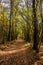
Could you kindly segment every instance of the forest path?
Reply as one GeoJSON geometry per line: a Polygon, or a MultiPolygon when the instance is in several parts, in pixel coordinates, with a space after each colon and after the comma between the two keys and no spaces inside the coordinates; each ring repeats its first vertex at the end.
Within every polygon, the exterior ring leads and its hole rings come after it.
{"type": "MultiPolygon", "coordinates": [[[[20,39],[10,42],[10,44],[6,45],[7,44],[0,46],[1,51],[0,49],[0,65],[43,65],[43,46],[40,47],[40,50],[38,54],[35,53],[31,46],[31,44],[28,44],[30,43],[23,41],[25,40],[20,39]],[[40,57],[40,58],[39,59],[39,57],[40,57]]],[[[8,41],[8,43],[9,43],[9,42],[8,41]]]]}
{"type": "Polygon", "coordinates": [[[0,50],[0,55],[6,55],[14,53],[21,52],[25,50],[30,47],[30,44],[28,42],[26,45],[26,42],[24,40],[20,39],[19,39],[14,42],[13,40],[11,43],[11,47],[9,46],[8,48],[5,44],[5,46],[1,45],[3,46],[0,48],[1,49],[3,50],[0,50]],[[13,44],[12,45],[12,43],[13,43],[13,44]],[[4,47],[5,47],[5,48],[4,49],[4,47]]]}
{"type": "Polygon", "coordinates": [[[38,60],[33,64],[36,65],[43,65],[43,45],[41,45],[40,48],[38,55],[39,56],[39,60],[38,60]]]}

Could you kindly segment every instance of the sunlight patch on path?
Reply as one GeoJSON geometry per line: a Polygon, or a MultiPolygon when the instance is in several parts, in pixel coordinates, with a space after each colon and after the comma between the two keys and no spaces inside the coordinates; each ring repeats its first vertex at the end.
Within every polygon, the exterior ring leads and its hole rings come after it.
{"type": "Polygon", "coordinates": [[[40,59],[43,59],[43,56],[41,56],[40,59]]]}
{"type": "Polygon", "coordinates": [[[29,43],[24,45],[20,48],[22,49],[15,50],[7,51],[0,51],[0,55],[6,55],[19,52],[24,51],[31,46],[30,45],[29,43]]]}

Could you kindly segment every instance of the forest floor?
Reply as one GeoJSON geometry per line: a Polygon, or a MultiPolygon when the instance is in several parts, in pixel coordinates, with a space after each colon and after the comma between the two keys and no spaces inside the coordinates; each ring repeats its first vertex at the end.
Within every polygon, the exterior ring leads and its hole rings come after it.
{"type": "Polygon", "coordinates": [[[0,65],[43,65],[43,45],[40,46],[39,53],[36,53],[32,48],[32,47],[31,43],[25,42],[24,40],[20,39],[17,40],[5,43],[6,44],[2,45],[4,44],[0,45],[0,65]]]}

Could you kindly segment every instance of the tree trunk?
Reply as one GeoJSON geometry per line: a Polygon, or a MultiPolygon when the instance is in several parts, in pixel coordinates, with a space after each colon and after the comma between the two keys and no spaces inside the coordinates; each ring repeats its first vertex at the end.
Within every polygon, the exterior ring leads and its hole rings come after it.
{"type": "Polygon", "coordinates": [[[13,26],[13,22],[12,18],[13,12],[13,1],[11,0],[10,3],[10,18],[9,29],[8,37],[8,41],[14,40],[13,39],[14,37],[13,32],[14,34],[13,26]]]}
{"type": "Polygon", "coordinates": [[[38,51],[38,43],[39,45],[38,40],[38,33],[37,22],[36,11],[35,4],[35,0],[33,0],[33,19],[34,29],[34,33],[33,37],[34,37],[33,49],[37,51],[38,51]]]}

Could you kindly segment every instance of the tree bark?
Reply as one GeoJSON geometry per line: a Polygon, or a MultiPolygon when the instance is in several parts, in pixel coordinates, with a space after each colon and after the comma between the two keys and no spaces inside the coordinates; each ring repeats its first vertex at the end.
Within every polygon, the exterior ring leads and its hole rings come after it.
{"type": "Polygon", "coordinates": [[[10,18],[9,29],[8,37],[8,41],[10,41],[14,39],[14,37],[13,32],[14,34],[13,25],[13,18],[12,20],[13,14],[13,0],[11,0],[10,3],[10,18]]]}
{"type": "Polygon", "coordinates": [[[33,0],[33,20],[34,28],[34,32],[33,39],[34,37],[33,49],[37,51],[38,51],[38,43],[39,45],[38,40],[38,33],[37,22],[36,11],[35,4],[35,0],[33,0]]]}

